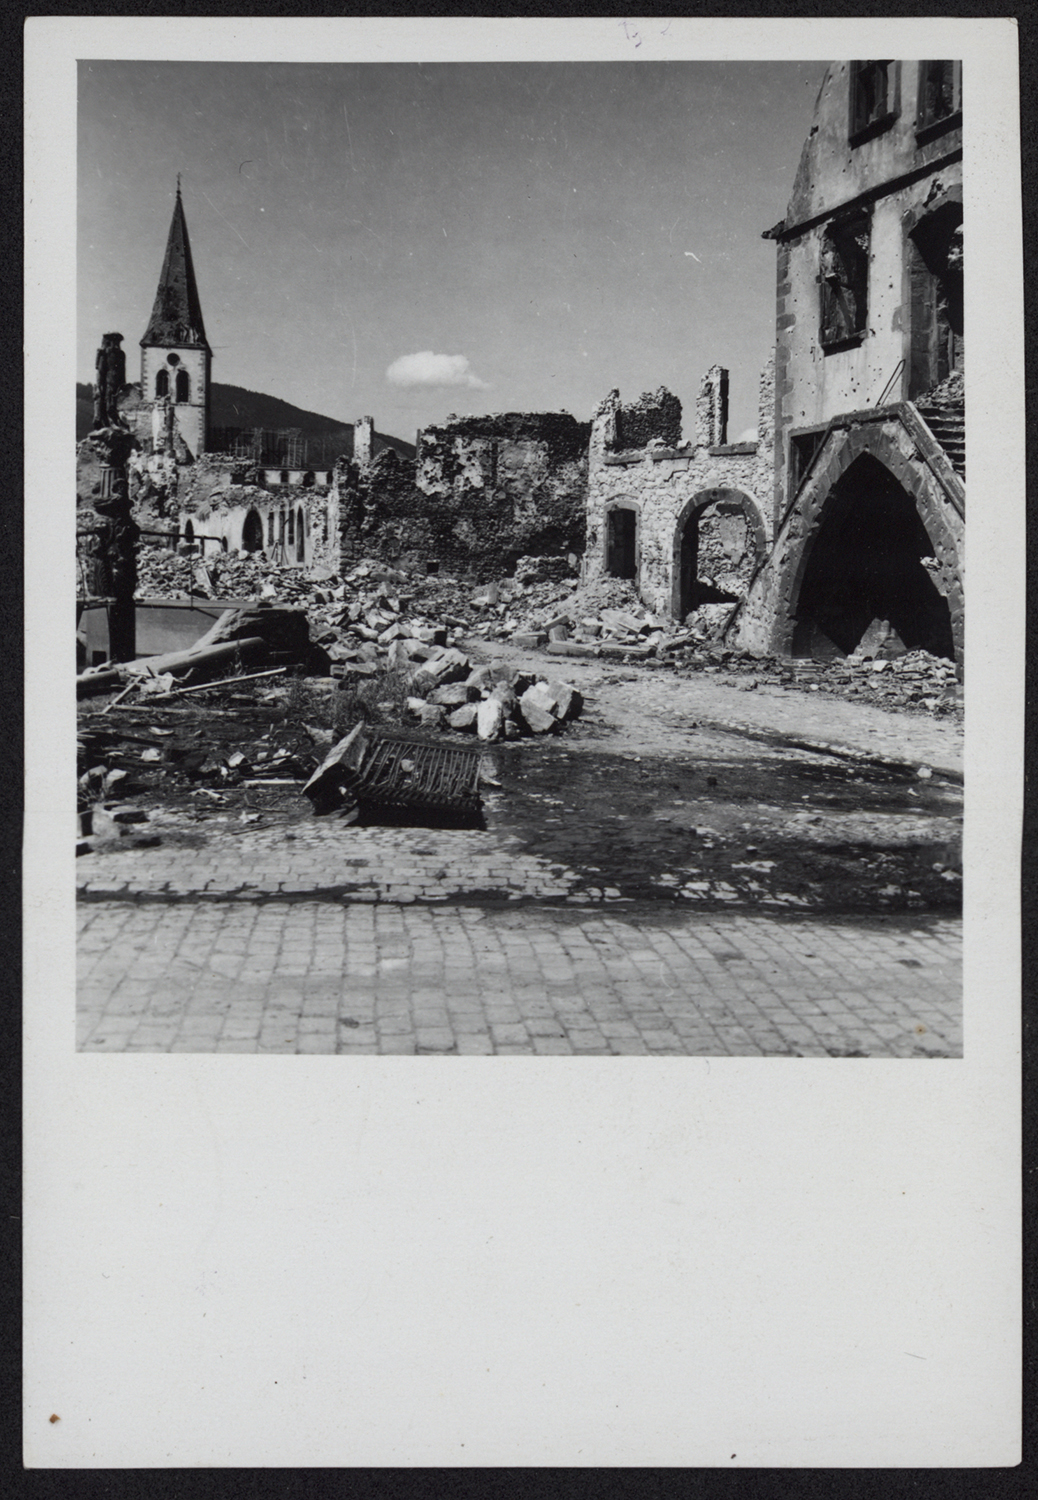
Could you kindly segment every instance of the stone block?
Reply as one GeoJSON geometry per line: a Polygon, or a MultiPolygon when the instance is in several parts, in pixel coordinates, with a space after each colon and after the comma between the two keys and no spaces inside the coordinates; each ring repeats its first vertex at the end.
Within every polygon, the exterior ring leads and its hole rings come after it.
{"type": "Polygon", "coordinates": [[[567,640],[569,641],[551,641],[547,643],[546,649],[550,654],[586,658],[594,658],[600,656],[601,648],[596,644],[567,640]]]}
{"type": "Polygon", "coordinates": [[[506,715],[504,705],[498,697],[492,695],[479,704],[477,712],[476,727],[478,736],[481,740],[492,742],[502,736],[506,715]]]}
{"type": "Polygon", "coordinates": [[[553,701],[552,712],[562,721],[570,721],[578,716],[583,706],[583,697],[575,687],[557,679],[548,682],[547,687],[553,701]]]}
{"type": "Polygon", "coordinates": [[[479,696],[479,689],[464,682],[456,682],[447,684],[431,692],[428,697],[429,703],[452,709],[466,704],[479,696]]]}
{"type": "Polygon", "coordinates": [[[479,706],[475,703],[467,703],[456,709],[448,715],[448,723],[452,729],[466,732],[475,730],[478,716],[479,706]]]}

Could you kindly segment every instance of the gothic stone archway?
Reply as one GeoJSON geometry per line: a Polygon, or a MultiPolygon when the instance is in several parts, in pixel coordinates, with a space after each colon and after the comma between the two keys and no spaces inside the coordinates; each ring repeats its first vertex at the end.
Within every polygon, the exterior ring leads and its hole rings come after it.
{"type": "Polygon", "coordinates": [[[712,549],[733,564],[739,555],[751,554],[754,566],[766,549],[766,535],[758,507],[748,495],[735,489],[721,487],[699,491],[686,502],[678,516],[674,532],[672,574],[672,615],[679,621],[702,604],[716,602],[736,602],[738,597],[700,581],[701,525],[708,511],[716,514],[719,524],[712,549]]]}
{"type": "Polygon", "coordinates": [[[962,659],[964,607],[961,560],[961,525],[948,498],[921,461],[907,459],[884,427],[871,426],[835,435],[835,446],[799,501],[794,525],[800,540],[785,553],[771,646],[777,655],[812,654],[818,634],[839,651],[852,651],[873,618],[888,618],[907,645],[962,659]]]}

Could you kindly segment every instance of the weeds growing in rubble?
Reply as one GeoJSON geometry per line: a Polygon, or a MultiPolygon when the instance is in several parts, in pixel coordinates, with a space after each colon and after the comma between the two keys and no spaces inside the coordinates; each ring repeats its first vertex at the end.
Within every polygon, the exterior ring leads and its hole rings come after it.
{"type": "Polygon", "coordinates": [[[409,689],[408,674],[397,670],[381,670],[371,676],[358,679],[338,692],[316,691],[303,679],[292,679],[287,685],[283,711],[286,722],[307,723],[332,730],[337,738],[342,737],[360,721],[371,724],[397,725],[404,720],[409,689]]]}

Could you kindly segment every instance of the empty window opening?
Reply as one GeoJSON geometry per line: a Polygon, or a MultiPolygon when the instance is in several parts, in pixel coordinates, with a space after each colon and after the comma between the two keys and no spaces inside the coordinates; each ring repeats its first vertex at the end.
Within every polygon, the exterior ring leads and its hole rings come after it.
{"type": "Polygon", "coordinates": [[[289,482],[289,470],[280,470],[280,483],[285,484],[289,482]]]}
{"type": "Polygon", "coordinates": [[[289,509],[287,516],[287,541],[289,546],[294,545],[294,525],[295,513],[289,509]]]}
{"type": "Polygon", "coordinates": [[[828,350],[859,340],[866,328],[868,312],[869,220],[864,214],[829,225],[821,239],[819,277],[821,292],[821,344],[828,350]]]}
{"type": "Polygon", "coordinates": [[[167,397],[169,393],[169,373],[167,369],[163,368],[157,372],[155,383],[155,395],[156,399],[167,397]]]}
{"type": "Polygon", "coordinates": [[[607,523],[606,570],[610,576],[623,579],[634,579],[637,574],[636,542],[637,538],[637,516],[635,510],[617,507],[608,513],[607,523]]]}
{"type": "Polygon", "coordinates": [[[934,548],[912,500],[885,466],[867,454],[854,462],[833,488],[826,502],[797,599],[792,651],[794,656],[832,657],[852,653],[874,621],[888,622],[907,649],[923,649],[935,655],[955,659],[949,605],[934,583],[934,548]]]}
{"type": "Polygon", "coordinates": [[[263,545],[263,533],[262,522],[259,515],[254,509],[250,509],[244,520],[242,534],[242,549],[248,553],[261,552],[263,545]]]}
{"type": "Polygon", "coordinates": [[[267,542],[269,546],[273,546],[275,539],[275,524],[273,511],[268,513],[267,542]]]}
{"type": "Polygon", "coordinates": [[[190,379],[187,371],[183,369],[177,369],[175,377],[175,398],[177,403],[188,403],[190,399],[190,379]]]}
{"type": "Polygon", "coordinates": [[[894,91],[894,63],[890,60],[853,61],[850,66],[850,136],[852,143],[879,132],[891,122],[895,112],[894,91]]]}
{"type": "Polygon", "coordinates": [[[297,514],[297,547],[296,560],[301,563],[305,561],[305,537],[304,514],[300,507],[297,514]]]}
{"type": "Polygon", "coordinates": [[[956,61],[945,60],[941,61],[925,61],[920,63],[917,120],[917,130],[924,130],[958,114],[961,109],[961,64],[956,61]]]}
{"type": "Polygon", "coordinates": [[[798,490],[828,434],[828,427],[811,432],[791,435],[789,445],[789,477],[788,492],[791,497],[798,490]]]}

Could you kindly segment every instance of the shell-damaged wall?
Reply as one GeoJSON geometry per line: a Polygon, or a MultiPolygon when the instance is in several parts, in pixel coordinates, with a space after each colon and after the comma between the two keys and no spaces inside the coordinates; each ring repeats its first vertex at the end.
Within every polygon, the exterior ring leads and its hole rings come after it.
{"type": "Polygon", "coordinates": [[[964,633],[963,549],[965,500],[962,118],[959,62],[835,61],[826,72],[784,220],[765,232],[777,250],[774,547],[730,630],[732,644],[763,653],[825,656],[853,652],[875,621],[893,626],[903,645],[962,660],[964,633]]]}
{"type": "Polygon", "coordinates": [[[376,555],[407,566],[423,566],[432,559],[448,569],[487,578],[509,572],[520,556],[531,554],[583,553],[589,426],[564,413],[512,414],[456,418],[421,431],[414,465],[385,452],[367,466],[341,465],[335,476],[339,491],[343,563],[361,555],[376,555]]]}
{"type": "Polygon", "coordinates": [[[593,420],[589,450],[586,575],[631,578],[644,602],[657,612],[680,620],[707,603],[734,604],[741,599],[770,539],[770,500],[773,481],[773,371],[770,363],[761,376],[758,433],[755,442],[727,443],[728,371],[714,365],[704,378],[696,407],[696,435],[683,444],[680,400],[663,387],[625,406],[614,389],[601,403],[593,420]]]}

